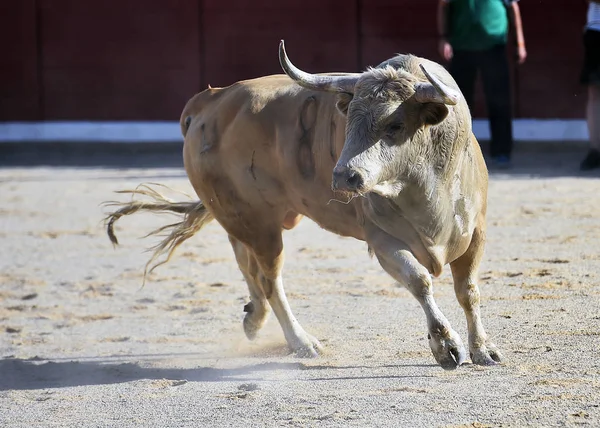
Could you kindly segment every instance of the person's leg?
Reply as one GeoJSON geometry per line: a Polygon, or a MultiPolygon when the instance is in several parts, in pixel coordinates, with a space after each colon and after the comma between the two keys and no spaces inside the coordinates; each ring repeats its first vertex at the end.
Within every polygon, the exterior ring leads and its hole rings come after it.
{"type": "Polygon", "coordinates": [[[589,128],[590,144],[591,148],[600,151],[600,83],[589,85],[588,90],[587,116],[588,130],[589,128]]]}
{"type": "Polygon", "coordinates": [[[600,168],[600,32],[591,30],[587,30],[584,35],[584,46],[585,52],[583,69],[581,75],[581,83],[587,85],[588,89],[587,94],[586,115],[589,137],[590,148],[586,156],[580,164],[580,170],[587,170],[600,168]]]}
{"type": "Polygon", "coordinates": [[[491,157],[502,163],[506,163],[510,160],[513,144],[512,123],[511,93],[509,67],[506,52],[506,47],[502,44],[489,50],[482,52],[480,56],[480,63],[484,92],[486,100],[487,112],[489,117],[491,138],[491,157]]]}
{"type": "Polygon", "coordinates": [[[473,112],[474,106],[474,92],[477,73],[477,67],[475,57],[477,53],[466,51],[461,51],[459,50],[454,52],[449,68],[450,73],[456,82],[472,113],[473,112]]]}
{"type": "Polygon", "coordinates": [[[588,126],[590,149],[581,163],[580,168],[583,170],[588,170],[598,168],[600,168],[600,84],[589,84],[588,89],[588,97],[586,109],[587,126],[588,126]]]}

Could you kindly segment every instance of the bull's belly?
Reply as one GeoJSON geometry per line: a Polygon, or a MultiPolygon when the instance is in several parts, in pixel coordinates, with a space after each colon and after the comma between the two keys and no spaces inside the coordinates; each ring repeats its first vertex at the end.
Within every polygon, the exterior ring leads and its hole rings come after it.
{"type": "Polygon", "coordinates": [[[354,224],[349,224],[342,222],[337,222],[332,220],[334,219],[319,217],[321,216],[306,216],[308,217],[322,228],[328,231],[341,236],[348,237],[352,237],[361,240],[365,241],[365,234],[363,228],[358,226],[354,224]]]}

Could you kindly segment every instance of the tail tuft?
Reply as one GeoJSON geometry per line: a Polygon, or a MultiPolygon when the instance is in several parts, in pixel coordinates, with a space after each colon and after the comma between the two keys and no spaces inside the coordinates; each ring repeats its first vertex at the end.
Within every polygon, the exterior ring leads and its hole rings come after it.
{"type": "Polygon", "coordinates": [[[145,284],[147,275],[159,266],[168,262],[178,246],[191,237],[214,218],[201,201],[175,202],[151,187],[150,184],[167,188],[166,186],[153,183],[139,185],[135,190],[122,190],[115,193],[124,193],[132,195],[132,200],[128,202],[109,201],[104,203],[103,206],[120,207],[115,211],[109,214],[105,219],[108,237],[114,246],[118,245],[118,240],[114,232],[115,222],[122,217],[141,211],[147,211],[161,213],[179,214],[183,216],[181,221],[163,226],[149,233],[145,237],[166,233],[165,238],[155,246],[148,249],[154,253],[145,266],[143,283],[145,284]],[[145,196],[150,200],[133,200],[137,196],[145,196]],[[165,258],[151,266],[159,257],[166,254],[165,258]]]}

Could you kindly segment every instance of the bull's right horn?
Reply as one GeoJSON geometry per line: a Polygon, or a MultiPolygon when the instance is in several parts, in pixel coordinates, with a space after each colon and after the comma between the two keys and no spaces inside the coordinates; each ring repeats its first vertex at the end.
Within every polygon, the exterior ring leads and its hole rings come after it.
{"type": "Polygon", "coordinates": [[[306,88],[320,91],[333,92],[337,92],[354,93],[354,88],[361,74],[359,73],[348,73],[343,75],[331,76],[312,74],[302,71],[292,64],[287,55],[285,49],[284,40],[281,40],[279,47],[279,58],[281,66],[287,75],[300,85],[306,88]]]}

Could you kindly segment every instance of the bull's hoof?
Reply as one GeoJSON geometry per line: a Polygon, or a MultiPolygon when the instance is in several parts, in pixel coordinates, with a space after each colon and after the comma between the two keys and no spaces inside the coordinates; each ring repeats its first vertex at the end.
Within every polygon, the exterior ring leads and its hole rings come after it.
{"type": "Polygon", "coordinates": [[[296,357],[301,358],[315,358],[323,353],[323,347],[317,339],[310,335],[306,335],[306,337],[294,344],[290,346],[292,350],[296,357]]]}
{"type": "Polygon", "coordinates": [[[256,337],[258,332],[264,325],[268,317],[269,313],[269,308],[265,305],[258,305],[251,301],[244,306],[244,312],[246,312],[243,322],[243,327],[246,337],[250,340],[254,340],[256,337]]]}
{"type": "Polygon", "coordinates": [[[502,354],[499,352],[493,344],[488,344],[476,349],[471,352],[471,359],[474,364],[486,366],[492,366],[496,365],[501,362],[502,362],[503,358],[502,354]]]}
{"type": "Polygon", "coordinates": [[[243,322],[243,326],[244,332],[247,338],[252,341],[256,339],[258,331],[260,330],[260,326],[255,325],[248,315],[247,314],[244,318],[243,322]]]}
{"type": "Polygon", "coordinates": [[[464,363],[467,357],[465,348],[458,334],[452,330],[450,330],[446,337],[441,337],[432,332],[428,335],[430,347],[434,357],[441,367],[446,370],[453,370],[464,363]]]}

